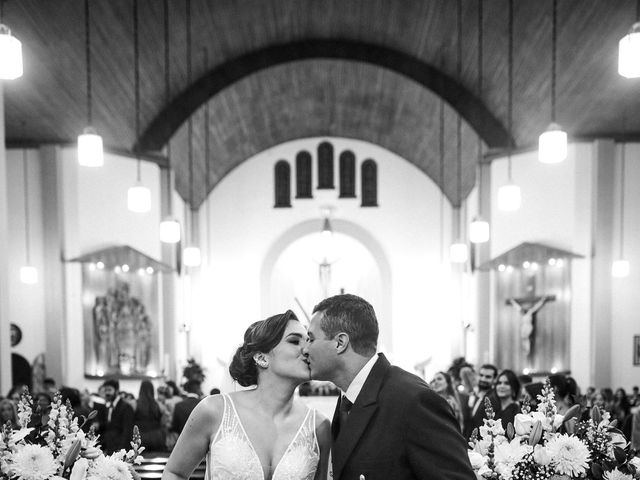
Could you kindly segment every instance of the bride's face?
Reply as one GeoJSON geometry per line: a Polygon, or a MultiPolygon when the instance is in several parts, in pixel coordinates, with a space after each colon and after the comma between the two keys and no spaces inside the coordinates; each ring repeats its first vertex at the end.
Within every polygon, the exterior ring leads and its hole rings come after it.
{"type": "Polygon", "coordinates": [[[301,382],[310,380],[310,375],[308,365],[303,354],[303,349],[306,343],[307,335],[307,331],[299,321],[291,320],[288,323],[281,340],[268,355],[269,357],[269,367],[275,375],[294,379],[301,382]]]}

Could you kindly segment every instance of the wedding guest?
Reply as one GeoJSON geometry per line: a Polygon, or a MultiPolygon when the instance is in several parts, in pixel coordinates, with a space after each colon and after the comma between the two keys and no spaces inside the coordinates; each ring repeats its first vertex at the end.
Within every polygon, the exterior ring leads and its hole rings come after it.
{"type": "Polygon", "coordinates": [[[19,402],[21,398],[22,393],[26,387],[26,385],[22,384],[15,384],[9,391],[7,395],[7,398],[12,401],[13,401],[16,406],[19,402]]]}
{"type": "Polygon", "coordinates": [[[476,389],[473,394],[469,398],[469,403],[471,410],[471,418],[468,425],[465,428],[464,434],[466,438],[470,437],[474,429],[478,428],[484,425],[484,420],[486,417],[484,402],[485,397],[489,399],[495,412],[499,409],[499,403],[493,388],[498,372],[497,367],[490,364],[485,364],[480,367],[478,374],[478,379],[476,389]]]}
{"type": "Polygon", "coordinates": [[[9,421],[12,429],[19,429],[18,421],[17,408],[14,402],[9,399],[0,400],[0,426],[4,426],[9,421]]]}
{"type": "Polygon", "coordinates": [[[52,398],[55,394],[56,394],[58,390],[55,379],[49,377],[44,379],[43,384],[44,392],[48,393],[52,398]]]}
{"type": "MultiPolygon", "coordinates": [[[[76,417],[79,419],[77,424],[82,425],[84,421],[89,415],[91,411],[88,407],[83,405],[82,403],[80,391],[74,388],[66,387],[61,387],[60,392],[63,403],[69,401],[76,417]]],[[[83,427],[83,431],[88,432],[92,422],[87,422],[83,427]]]]}
{"type": "Polygon", "coordinates": [[[138,427],[140,432],[142,445],[149,451],[161,451],[165,450],[165,436],[162,423],[162,409],[154,397],[154,389],[152,383],[147,380],[141,381],[134,417],[134,422],[138,427]]]}
{"type": "Polygon", "coordinates": [[[184,385],[184,387],[186,398],[175,406],[173,417],[171,430],[179,434],[181,433],[186,423],[189,416],[200,400],[202,395],[200,382],[196,380],[189,380],[184,385]]]}
{"type": "Polygon", "coordinates": [[[562,374],[549,375],[549,380],[550,384],[554,390],[554,392],[558,414],[563,415],[571,407],[576,403],[578,391],[577,390],[577,384],[572,377],[568,377],[562,374]]]}
{"type": "Polygon", "coordinates": [[[520,413],[521,408],[517,401],[520,391],[520,383],[515,373],[511,370],[505,369],[498,375],[495,388],[496,395],[499,401],[500,408],[496,413],[495,418],[501,420],[503,428],[506,430],[509,423],[514,424],[514,419],[516,414],[520,413]]]}
{"type": "Polygon", "coordinates": [[[108,379],[103,383],[106,406],[102,411],[101,426],[101,441],[104,452],[108,455],[121,449],[128,449],[133,435],[134,417],[134,409],[124,400],[120,398],[119,391],[119,382],[115,379],[108,379]]]}
{"type": "Polygon", "coordinates": [[[523,402],[526,401],[528,402],[530,406],[532,411],[536,410],[538,402],[538,396],[541,395],[544,384],[540,382],[536,382],[525,385],[524,389],[525,393],[522,398],[523,402]]]}
{"type": "Polygon", "coordinates": [[[633,386],[632,389],[632,393],[629,399],[630,405],[633,406],[640,406],[640,396],[639,387],[637,386],[633,386]]]}
{"type": "Polygon", "coordinates": [[[618,428],[622,427],[627,418],[630,414],[631,405],[630,404],[625,391],[623,388],[618,388],[615,393],[615,396],[613,405],[612,418],[618,420],[618,428]]]}
{"type": "Polygon", "coordinates": [[[460,402],[458,398],[457,393],[453,387],[451,376],[444,372],[437,372],[434,377],[431,383],[433,390],[446,400],[448,404],[449,404],[460,427],[460,431],[462,432],[463,424],[463,419],[460,402]]]}

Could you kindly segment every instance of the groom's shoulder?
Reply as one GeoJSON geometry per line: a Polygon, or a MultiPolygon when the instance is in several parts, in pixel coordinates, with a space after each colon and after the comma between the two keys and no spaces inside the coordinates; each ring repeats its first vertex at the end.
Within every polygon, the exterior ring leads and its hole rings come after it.
{"type": "Polygon", "coordinates": [[[423,394],[426,392],[434,392],[423,379],[399,367],[391,365],[388,371],[384,387],[390,391],[395,391],[402,394],[404,396],[410,396],[423,394]]]}

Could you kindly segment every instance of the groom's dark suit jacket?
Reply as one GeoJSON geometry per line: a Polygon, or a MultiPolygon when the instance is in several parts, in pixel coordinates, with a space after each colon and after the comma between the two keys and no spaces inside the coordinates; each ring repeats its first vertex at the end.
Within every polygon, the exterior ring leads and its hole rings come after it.
{"type": "MultiPolygon", "coordinates": [[[[366,480],[402,480],[406,479],[437,480],[476,480],[475,475],[469,463],[466,444],[459,430],[459,426],[447,402],[430,388],[422,379],[390,364],[384,355],[380,354],[353,406],[346,422],[341,428],[332,448],[333,480],[358,480],[362,474],[366,480]]],[[[332,421],[338,421],[338,408],[332,421]]]]}

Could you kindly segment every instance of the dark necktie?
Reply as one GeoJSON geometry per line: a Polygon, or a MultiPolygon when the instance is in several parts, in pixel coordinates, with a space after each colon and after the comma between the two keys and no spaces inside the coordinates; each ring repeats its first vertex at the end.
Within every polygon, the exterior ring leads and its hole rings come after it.
{"type": "Polygon", "coordinates": [[[338,427],[335,432],[335,437],[334,439],[338,437],[340,431],[345,425],[347,421],[349,413],[353,405],[353,404],[344,394],[341,398],[339,408],[339,417],[338,427]]]}

